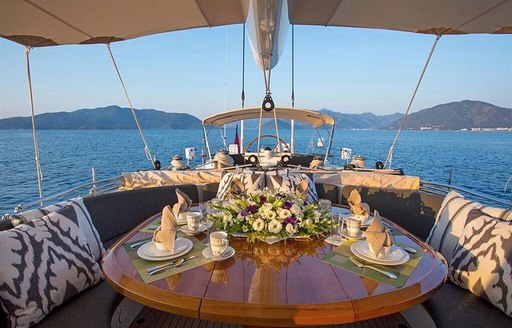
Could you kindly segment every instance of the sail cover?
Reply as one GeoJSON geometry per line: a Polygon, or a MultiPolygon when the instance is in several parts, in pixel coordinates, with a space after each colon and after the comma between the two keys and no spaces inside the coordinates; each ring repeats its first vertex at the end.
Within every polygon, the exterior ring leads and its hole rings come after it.
{"type": "MultiPolygon", "coordinates": [[[[108,43],[154,34],[185,29],[243,23],[247,20],[249,0],[88,0],[0,0],[0,36],[26,46],[50,46],[54,45],[108,43]]],[[[442,35],[449,34],[482,33],[512,33],[512,0],[430,0],[426,1],[394,0],[379,1],[369,0],[287,0],[289,20],[292,24],[373,28],[442,35]]]]}

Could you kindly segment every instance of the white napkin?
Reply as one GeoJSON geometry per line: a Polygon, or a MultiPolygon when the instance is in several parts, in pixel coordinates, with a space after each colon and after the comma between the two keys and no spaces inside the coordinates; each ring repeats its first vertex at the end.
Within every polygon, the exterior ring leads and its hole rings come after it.
{"type": "Polygon", "coordinates": [[[385,227],[377,210],[374,210],[374,218],[372,223],[367,229],[364,234],[365,234],[370,249],[376,257],[379,254],[383,247],[393,246],[393,239],[391,233],[385,229],[385,227]]]}
{"type": "Polygon", "coordinates": [[[162,214],[161,225],[154,231],[153,236],[153,242],[163,243],[170,252],[174,252],[175,243],[177,227],[177,219],[174,214],[173,214],[169,205],[168,205],[163,208],[162,214]]]}
{"type": "Polygon", "coordinates": [[[354,190],[352,190],[347,200],[347,201],[350,206],[350,207],[352,214],[357,215],[364,216],[362,217],[368,218],[369,217],[370,209],[369,205],[361,202],[361,197],[359,193],[355,188],[354,190]]]}
{"type": "Polygon", "coordinates": [[[177,203],[173,205],[172,211],[176,219],[178,218],[179,214],[184,212],[188,212],[192,204],[192,201],[187,195],[177,188],[175,191],[176,193],[177,199],[177,203]]]}

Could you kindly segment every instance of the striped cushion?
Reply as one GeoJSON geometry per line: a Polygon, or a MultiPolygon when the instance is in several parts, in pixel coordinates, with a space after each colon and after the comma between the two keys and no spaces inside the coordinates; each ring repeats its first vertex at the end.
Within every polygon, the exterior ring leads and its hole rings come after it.
{"type": "Polygon", "coordinates": [[[78,225],[78,215],[73,207],[69,205],[40,219],[36,219],[17,226],[9,230],[0,232],[0,300],[2,307],[8,318],[11,327],[32,327],[44,318],[53,309],[77,294],[81,291],[94,285],[102,279],[102,272],[96,260],[92,257],[91,252],[84,235],[78,225]]]}
{"type": "Polygon", "coordinates": [[[242,184],[244,188],[243,192],[248,194],[264,188],[264,174],[257,174],[241,172],[231,172],[225,174],[220,181],[216,197],[222,199],[226,199],[230,197],[232,185],[236,180],[242,184]]]}
{"type": "Polygon", "coordinates": [[[468,213],[473,209],[479,209],[483,212],[488,215],[506,220],[512,220],[512,213],[506,210],[497,208],[484,206],[481,204],[467,199],[455,191],[450,191],[446,196],[442,203],[436,219],[436,223],[432,228],[426,241],[436,250],[440,252],[449,262],[464,228],[468,221],[468,213]]]}
{"type": "Polygon", "coordinates": [[[461,237],[450,262],[448,278],[455,284],[488,301],[512,318],[512,221],[499,220],[487,215],[479,210],[474,209],[469,212],[470,221],[463,230],[461,237]]]}
{"type": "Polygon", "coordinates": [[[309,202],[318,202],[318,197],[317,193],[316,188],[313,182],[306,174],[301,173],[299,174],[291,174],[287,176],[275,175],[270,175],[270,182],[269,189],[274,190],[279,190],[283,192],[287,192],[295,193],[300,192],[298,189],[302,181],[307,181],[307,186],[306,197],[309,202]]]}

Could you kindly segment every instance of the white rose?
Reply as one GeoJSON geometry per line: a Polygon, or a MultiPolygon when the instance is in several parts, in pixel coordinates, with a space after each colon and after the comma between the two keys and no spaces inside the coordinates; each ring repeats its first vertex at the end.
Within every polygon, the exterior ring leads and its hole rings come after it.
{"type": "Polygon", "coordinates": [[[280,232],[282,229],[282,225],[279,221],[275,220],[272,220],[269,224],[268,228],[269,232],[276,234],[280,232]]]}
{"type": "Polygon", "coordinates": [[[311,225],[313,224],[313,220],[312,219],[308,219],[304,221],[304,225],[307,226],[311,225]]]}
{"type": "Polygon", "coordinates": [[[232,222],[232,218],[233,218],[231,213],[225,213],[223,216],[223,222],[226,223],[230,223],[232,222]]]}
{"type": "Polygon", "coordinates": [[[278,216],[282,219],[284,220],[285,219],[289,217],[291,217],[291,212],[287,209],[278,209],[278,216]]]}
{"type": "Polygon", "coordinates": [[[288,223],[286,226],[286,231],[290,237],[294,235],[296,232],[296,231],[294,227],[291,223],[288,223]]]}
{"type": "Polygon", "coordinates": [[[252,225],[252,226],[255,231],[262,231],[264,229],[265,223],[262,219],[256,219],[252,225]]]}

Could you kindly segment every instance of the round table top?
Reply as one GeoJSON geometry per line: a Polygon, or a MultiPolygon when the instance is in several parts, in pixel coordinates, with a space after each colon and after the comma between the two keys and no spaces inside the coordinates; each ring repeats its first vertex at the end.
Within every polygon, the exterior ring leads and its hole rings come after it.
{"type": "MultiPolygon", "coordinates": [[[[243,238],[230,238],[230,244],[236,251],[235,256],[220,262],[211,262],[184,272],[147,284],[142,279],[122,246],[124,243],[150,237],[150,234],[137,231],[154,220],[156,216],[149,219],[134,229],[109,249],[103,260],[102,267],[106,278],[113,288],[127,297],[147,306],[172,313],[201,319],[249,325],[274,326],[326,325],[340,323],[346,323],[374,318],[398,312],[425,301],[444,283],[447,272],[447,265],[431,248],[401,228],[388,221],[391,226],[404,234],[394,237],[401,244],[423,248],[426,252],[403,287],[396,288],[369,278],[364,277],[321,261],[321,257],[331,252],[335,247],[318,238],[306,240],[288,240],[269,245],[264,242],[249,243],[243,238]]],[[[206,242],[207,237],[204,233],[195,237],[206,242]]]]}

